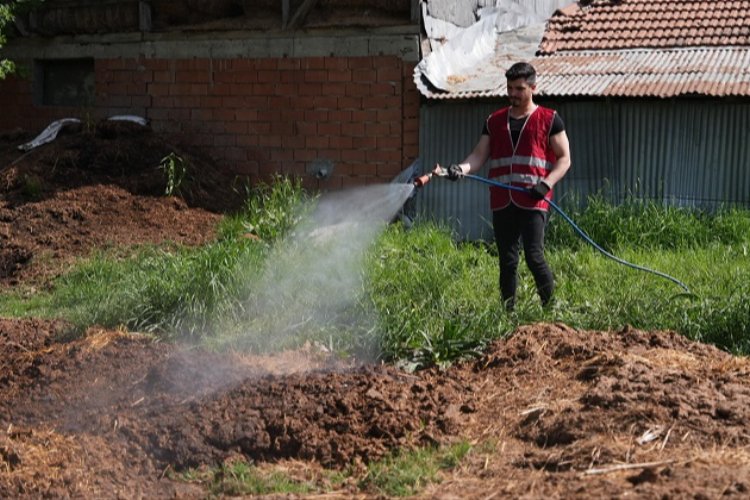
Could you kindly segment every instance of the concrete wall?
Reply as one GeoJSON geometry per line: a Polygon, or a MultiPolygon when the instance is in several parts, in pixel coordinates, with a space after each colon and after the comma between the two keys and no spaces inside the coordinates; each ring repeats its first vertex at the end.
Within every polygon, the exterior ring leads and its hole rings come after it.
{"type": "Polygon", "coordinates": [[[106,45],[101,38],[69,40],[12,46],[2,54],[30,67],[34,60],[73,57],[93,57],[95,72],[95,103],[90,109],[40,106],[33,92],[33,70],[25,77],[11,77],[0,83],[0,132],[20,127],[35,134],[55,119],[66,117],[97,119],[117,114],[136,114],[148,118],[154,130],[196,145],[233,173],[256,179],[279,173],[300,174],[308,188],[337,189],[389,180],[418,157],[419,111],[420,97],[411,77],[416,60],[416,37],[382,36],[379,41],[336,38],[305,44],[303,40],[238,40],[224,39],[210,42],[121,40],[106,45]],[[322,166],[332,173],[327,179],[316,179],[313,174],[322,166]]]}

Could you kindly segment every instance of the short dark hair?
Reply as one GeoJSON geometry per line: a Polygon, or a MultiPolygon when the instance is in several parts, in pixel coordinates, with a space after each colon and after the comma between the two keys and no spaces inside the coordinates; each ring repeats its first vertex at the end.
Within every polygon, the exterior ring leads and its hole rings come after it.
{"type": "Polygon", "coordinates": [[[536,76],[537,74],[535,68],[531,64],[524,62],[519,62],[514,64],[506,71],[505,75],[507,80],[512,81],[510,80],[524,79],[528,84],[533,85],[536,83],[536,76]]]}

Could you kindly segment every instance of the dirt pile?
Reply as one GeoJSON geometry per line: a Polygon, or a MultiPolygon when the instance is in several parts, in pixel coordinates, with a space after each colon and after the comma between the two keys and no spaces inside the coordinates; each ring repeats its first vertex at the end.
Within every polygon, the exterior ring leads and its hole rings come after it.
{"type": "Polygon", "coordinates": [[[0,284],[7,286],[31,282],[41,282],[58,273],[64,265],[96,248],[168,241],[186,244],[200,244],[212,239],[220,214],[239,207],[241,194],[233,189],[234,180],[208,159],[181,146],[171,144],[148,128],[131,122],[104,120],[89,130],[81,125],[66,126],[54,141],[23,153],[17,148],[34,137],[20,131],[0,137],[0,284]],[[172,153],[184,160],[172,177],[184,172],[185,176],[172,197],[164,196],[170,171],[161,167],[161,160],[172,153]]]}
{"type": "Polygon", "coordinates": [[[521,328],[509,339],[495,343],[483,359],[446,370],[407,374],[387,366],[347,366],[313,350],[279,361],[287,369],[291,358],[302,370],[293,373],[270,370],[273,361],[244,355],[208,353],[150,341],[144,336],[92,329],[85,338],[67,343],[54,340],[65,333],[66,324],[27,320],[2,320],[0,332],[0,497],[49,494],[199,497],[206,493],[197,485],[171,480],[165,471],[220,463],[240,456],[253,461],[306,460],[338,469],[377,459],[395,449],[467,439],[476,445],[465,464],[426,496],[480,497],[495,491],[504,495],[599,498],[632,494],[639,496],[747,495],[750,491],[750,363],[670,333],[629,330],[610,333],[577,331],[560,325],[538,325],[521,328]]]}

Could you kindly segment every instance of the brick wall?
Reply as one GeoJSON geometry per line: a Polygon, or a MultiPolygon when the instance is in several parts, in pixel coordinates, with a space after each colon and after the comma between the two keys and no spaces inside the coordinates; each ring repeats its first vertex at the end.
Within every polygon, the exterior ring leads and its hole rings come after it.
{"type": "Polygon", "coordinates": [[[0,131],[21,127],[37,134],[53,119],[65,117],[98,118],[119,114],[136,114],[148,118],[155,131],[177,137],[201,148],[229,171],[255,179],[267,179],[273,172],[301,175],[307,188],[332,189],[388,181],[418,156],[419,94],[412,80],[414,64],[393,56],[243,59],[99,59],[95,61],[96,102],[92,110],[33,106],[30,80],[12,77],[0,83],[0,107],[7,111],[0,114],[0,131]],[[331,162],[334,170],[328,179],[319,180],[308,173],[314,162],[331,162]]]}

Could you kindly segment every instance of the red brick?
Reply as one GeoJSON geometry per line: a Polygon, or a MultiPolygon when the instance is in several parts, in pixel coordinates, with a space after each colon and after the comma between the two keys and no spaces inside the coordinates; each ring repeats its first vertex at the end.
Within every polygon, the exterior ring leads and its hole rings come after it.
{"type": "Polygon", "coordinates": [[[372,96],[367,100],[367,104],[368,108],[374,109],[401,108],[401,101],[400,96],[372,96]]]}
{"type": "Polygon", "coordinates": [[[175,120],[181,122],[185,122],[190,120],[191,110],[188,108],[173,108],[168,110],[169,112],[169,120],[175,120]]]}
{"type": "Polygon", "coordinates": [[[221,107],[222,103],[222,98],[217,96],[204,96],[200,98],[200,106],[206,108],[217,108],[221,107]]]}
{"type": "Polygon", "coordinates": [[[179,70],[175,72],[175,81],[179,83],[209,83],[211,80],[211,75],[208,71],[188,70],[179,70]]]}
{"type": "Polygon", "coordinates": [[[327,123],[319,123],[317,128],[318,134],[327,135],[340,135],[342,127],[341,124],[337,122],[333,123],[327,123]]]}
{"type": "Polygon", "coordinates": [[[151,83],[154,79],[154,72],[150,70],[145,70],[143,71],[138,71],[133,74],[133,82],[142,83],[151,83]]]}
{"type": "Polygon", "coordinates": [[[233,81],[237,83],[256,83],[259,81],[258,70],[237,70],[232,73],[233,81]]]}
{"type": "Polygon", "coordinates": [[[246,147],[257,146],[259,142],[258,139],[258,135],[254,134],[246,135],[237,136],[236,141],[238,146],[246,147]]]}
{"type": "Polygon", "coordinates": [[[335,83],[329,82],[327,83],[323,83],[321,87],[321,95],[325,96],[336,97],[345,95],[346,85],[343,83],[335,83]]]}
{"type": "Polygon", "coordinates": [[[342,150],[341,155],[342,161],[364,163],[366,160],[365,151],[357,149],[352,149],[348,150],[342,150]]]}
{"type": "Polygon", "coordinates": [[[380,135],[384,136],[390,134],[390,126],[387,124],[369,122],[365,124],[365,132],[366,136],[376,136],[380,135]]]}
{"type": "Polygon", "coordinates": [[[329,138],[329,143],[330,147],[335,148],[339,150],[348,149],[353,149],[353,138],[349,137],[337,136],[333,136],[329,138]]]}
{"type": "Polygon", "coordinates": [[[347,83],[344,95],[347,96],[362,97],[371,95],[370,85],[366,83],[347,83]]]}
{"type": "Polygon", "coordinates": [[[275,135],[281,136],[285,136],[293,134],[295,128],[293,122],[281,121],[271,122],[270,132],[275,135]]]}
{"type": "Polygon", "coordinates": [[[401,164],[401,158],[399,157],[398,161],[390,162],[383,164],[377,165],[377,175],[380,177],[384,177],[389,179],[399,174],[403,170],[401,164]]]}
{"type": "Polygon", "coordinates": [[[126,85],[125,91],[127,95],[134,96],[142,96],[147,94],[147,84],[143,83],[130,83],[126,85]]]}
{"type": "Polygon", "coordinates": [[[318,149],[325,148],[329,147],[329,142],[328,137],[320,135],[315,136],[310,136],[306,137],[305,144],[306,148],[314,149],[318,149]]]}
{"type": "Polygon", "coordinates": [[[275,70],[262,70],[258,71],[257,75],[258,79],[258,82],[263,83],[279,83],[281,80],[281,75],[279,71],[274,69],[275,70]]]}
{"type": "Polygon", "coordinates": [[[260,96],[268,96],[275,95],[275,85],[267,83],[257,83],[252,85],[252,92],[247,92],[250,94],[260,96]]]}
{"type": "Polygon", "coordinates": [[[165,82],[170,83],[174,81],[174,73],[170,71],[155,71],[153,77],[153,82],[165,82]]]}
{"type": "Polygon", "coordinates": [[[212,111],[207,109],[191,109],[190,115],[192,120],[207,121],[212,118],[212,111]]]}
{"type": "Polygon", "coordinates": [[[376,121],[377,119],[377,110],[355,110],[351,112],[353,121],[362,123],[376,121]]]}
{"type": "Polygon", "coordinates": [[[334,96],[318,96],[313,98],[313,109],[333,109],[337,108],[338,104],[338,98],[334,96]]]}
{"type": "Polygon", "coordinates": [[[402,141],[401,137],[396,137],[392,136],[390,137],[379,137],[375,138],[376,140],[376,147],[380,149],[397,149],[401,147],[402,141]]]}
{"type": "Polygon", "coordinates": [[[365,135],[365,124],[358,122],[354,122],[350,123],[342,123],[342,131],[341,135],[347,137],[361,137],[365,135]]]}
{"type": "Polygon", "coordinates": [[[236,109],[236,119],[240,121],[256,121],[258,118],[258,111],[255,109],[239,108],[241,109],[236,109]]]}
{"type": "Polygon", "coordinates": [[[247,83],[236,83],[230,85],[231,89],[230,90],[229,95],[242,96],[255,95],[254,88],[255,84],[247,83]]]}
{"type": "Polygon", "coordinates": [[[144,95],[132,95],[131,98],[131,105],[135,107],[144,108],[150,108],[151,104],[151,97],[144,95]]]}
{"type": "Polygon", "coordinates": [[[211,60],[204,58],[196,58],[192,59],[176,59],[174,65],[175,69],[180,70],[206,70],[206,71],[211,69],[211,60]]]}
{"type": "Polygon", "coordinates": [[[331,69],[336,70],[346,70],[348,67],[348,59],[343,57],[325,57],[324,62],[325,68],[331,70],[331,69]]]}
{"type": "Polygon", "coordinates": [[[245,149],[237,147],[228,147],[224,149],[224,154],[226,159],[234,162],[243,161],[247,160],[247,154],[245,149]]]}
{"type": "Polygon", "coordinates": [[[253,59],[232,59],[231,62],[231,66],[233,70],[257,70],[258,68],[257,61],[259,60],[253,59]]]}
{"type": "Polygon", "coordinates": [[[190,108],[188,109],[198,108],[200,105],[200,101],[201,97],[197,96],[177,96],[173,98],[173,103],[174,107],[179,108],[190,108]]]}
{"type": "MultiPolygon", "coordinates": [[[[211,112],[211,116],[214,120],[218,120],[228,122],[235,122],[235,109],[231,108],[225,108],[221,108],[213,109],[211,112]]],[[[240,122],[242,123],[246,125],[247,122],[240,122]]]]}
{"type": "Polygon", "coordinates": [[[170,108],[174,107],[174,99],[176,99],[172,97],[158,96],[152,96],[152,106],[155,108],[170,108]]]}
{"type": "Polygon", "coordinates": [[[218,71],[213,73],[212,80],[213,84],[220,83],[224,84],[231,83],[235,81],[235,76],[233,73],[226,71],[218,71]]]}
{"type": "Polygon", "coordinates": [[[301,62],[299,58],[283,58],[278,60],[278,70],[296,70],[301,68],[301,62]]]}
{"type": "Polygon", "coordinates": [[[352,71],[352,80],[356,82],[376,82],[377,73],[375,69],[371,68],[363,68],[361,69],[357,69],[352,71]]]}
{"type": "Polygon", "coordinates": [[[306,148],[302,148],[294,151],[294,160],[297,161],[308,162],[313,160],[317,158],[317,154],[315,151],[304,149],[306,148]]]}
{"type": "Polygon", "coordinates": [[[304,118],[303,118],[306,122],[310,122],[314,125],[315,123],[327,121],[329,118],[329,112],[324,110],[316,110],[306,110],[304,113],[304,118]]]}
{"type": "Polygon", "coordinates": [[[279,121],[281,116],[281,111],[272,108],[264,110],[258,110],[258,120],[262,122],[272,122],[279,121]]]}
{"type": "Polygon", "coordinates": [[[332,71],[328,73],[328,82],[351,82],[353,79],[351,72],[348,70],[344,70],[342,71],[332,71]]]}
{"type": "Polygon", "coordinates": [[[290,162],[294,160],[294,153],[291,149],[283,148],[281,149],[274,149],[270,151],[270,156],[271,161],[290,162]]]}
{"type": "Polygon", "coordinates": [[[362,109],[362,105],[363,101],[361,97],[337,97],[338,109],[353,109],[357,110],[362,109]]]}
{"type": "Polygon", "coordinates": [[[401,121],[402,117],[401,112],[401,108],[390,107],[391,108],[380,109],[376,111],[376,121],[378,122],[401,121]]]}
{"type": "Polygon", "coordinates": [[[400,162],[401,158],[401,150],[382,150],[376,149],[374,150],[369,150],[365,151],[366,161],[372,163],[400,162]]]}
{"type": "Polygon", "coordinates": [[[169,68],[169,64],[167,60],[163,59],[156,59],[146,58],[141,60],[141,64],[145,67],[151,70],[158,71],[164,71],[169,68]]]}
{"type": "Polygon", "coordinates": [[[376,96],[392,96],[398,93],[399,90],[395,84],[391,83],[373,83],[371,86],[371,95],[376,96]]]}
{"type": "Polygon", "coordinates": [[[355,57],[348,59],[348,67],[353,69],[373,68],[373,57],[355,57]]]}
{"type": "Polygon", "coordinates": [[[384,67],[376,67],[377,77],[377,81],[382,82],[397,82],[400,84],[402,80],[402,76],[400,67],[384,67]]]}
{"type": "Polygon", "coordinates": [[[306,83],[308,84],[301,85],[299,89],[299,95],[304,96],[320,96],[322,93],[321,88],[322,90],[322,85],[319,83],[306,83]]]}
{"type": "Polygon", "coordinates": [[[304,82],[312,82],[317,83],[328,82],[329,80],[328,78],[329,74],[327,71],[321,70],[307,70],[304,75],[304,82]]]}
{"type": "Polygon", "coordinates": [[[280,59],[276,58],[262,58],[257,60],[256,64],[259,70],[278,70],[279,64],[280,59]]]}
{"type": "Polygon", "coordinates": [[[268,105],[270,109],[278,110],[289,109],[291,102],[291,98],[286,96],[276,96],[272,97],[269,97],[268,101],[268,105]]]}
{"type": "Polygon", "coordinates": [[[396,56],[373,56],[372,59],[373,67],[380,69],[381,68],[391,67],[400,68],[402,64],[402,62],[400,58],[396,56]]]}
{"type": "Polygon", "coordinates": [[[229,121],[225,123],[225,131],[230,134],[241,135],[246,134],[248,130],[248,126],[247,122],[229,121]]]}
{"type": "Polygon", "coordinates": [[[307,70],[314,69],[312,70],[319,69],[325,69],[325,58],[321,57],[308,57],[301,60],[301,68],[307,70]]]}
{"type": "Polygon", "coordinates": [[[270,122],[248,122],[248,130],[250,134],[254,133],[261,136],[270,132],[270,122]]]}
{"type": "Polygon", "coordinates": [[[290,134],[282,137],[282,147],[287,149],[292,148],[290,149],[305,148],[305,141],[306,137],[302,135],[290,134]]]}
{"type": "Polygon", "coordinates": [[[317,134],[317,123],[311,122],[304,121],[296,123],[297,133],[304,136],[309,136],[317,134]]]}
{"type": "Polygon", "coordinates": [[[356,137],[352,138],[352,144],[353,148],[358,149],[374,149],[377,145],[377,139],[372,136],[364,136],[360,137],[356,137]]]}
{"type": "Polygon", "coordinates": [[[223,135],[214,135],[213,140],[213,144],[218,147],[223,147],[234,146],[236,143],[236,136],[228,134],[223,135]]]}

